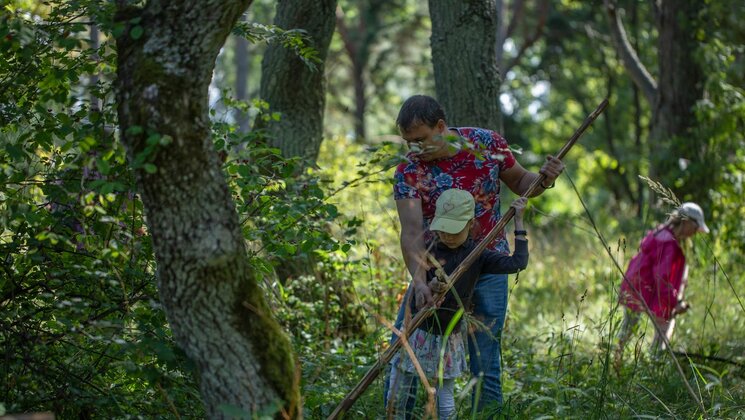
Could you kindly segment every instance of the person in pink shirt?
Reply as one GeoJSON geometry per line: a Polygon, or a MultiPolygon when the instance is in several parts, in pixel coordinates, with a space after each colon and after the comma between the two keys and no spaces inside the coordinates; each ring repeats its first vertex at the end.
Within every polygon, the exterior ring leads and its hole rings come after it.
{"type": "Polygon", "coordinates": [[[639,251],[630,261],[620,288],[619,303],[624,306],[624,318],[619,334],[615,357],[616,370],[620,368],[625,346],[639,322],[642,313],[647,313],[659,328],[655,330],[655,334],[652,347],[653,351],[665,348],[665,342],[671,338],[675,323],[674,316],[685,312],[689,306],[683,299],[684,290],[687,282],[687,269],[685,256],[681,247],[682,242],[699,232],[709,233],[709,229],[704,222],[704,215],[700,206],[690,201],[680,205],[670,216],[666,222],[647,234],[641,243],[639,251]],[[664,340],[660,333],[668,339],[664,340]]]}

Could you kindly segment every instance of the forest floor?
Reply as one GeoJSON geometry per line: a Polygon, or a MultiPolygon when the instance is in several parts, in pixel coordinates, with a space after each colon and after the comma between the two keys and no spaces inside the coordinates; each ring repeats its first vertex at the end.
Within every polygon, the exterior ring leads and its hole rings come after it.
{"type": "MultiPolygon", "coordinates": [[[[691,278],[686,298],[694,305],[689,312],[679,317],[672,343],[682,375],[668,353],[652,354],[649,349],[653,333],[651,323],[644,321],[627,348],[623,366],[617,373],[612,367],[612,350],[623,312],[616,304],[615,290],[620,274],[610,258],[586,230],[569,232],[558,231],[532,235],[530,267],[518,276],[510,276],[510,297],[507,321],[503,334],[503,385],[506,413],[513,418],[745,418],[745,343],[740,330],[745,313],[720,275],[703,275],[709,268],[695,266],[696,261],[708,258],[700,255],[692,261],[691,278]]],[[[325,418],[362,377],[377,358],[390,333],[379,326],[372,334],[354,339],[337,339],[302,346],[306,418],[325,418]]],[[[354,418],[384,418],[382,377],[378,379],[353,406],[354,418]]],[[[455,387],[460,418],[470,418],[471,395],[467,378],[462,378],[455,387]]],[[[632,254],[618,241],[619,246],[611,251],[620,264],[632,254]]],[[[420,386],[419,405],[415,418],[426,418],[422,405],[425,398],[420,386]]],[[[384,316],[391,320],[394,316],[394,306],[384,316]]]]}

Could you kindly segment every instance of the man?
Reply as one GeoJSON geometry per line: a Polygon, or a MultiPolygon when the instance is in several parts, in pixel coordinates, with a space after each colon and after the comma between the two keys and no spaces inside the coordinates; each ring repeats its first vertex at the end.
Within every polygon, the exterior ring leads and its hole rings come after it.
{"type": "MultiPolygon", "coordinates": [[[[407,155],[408,161],[399,165],[395,173],[394,197],[402,229],[400,240],[403,258],[413,280],[406,297],[413,291],[417,308],[433,304],[433,298],[425,279],[428,266],[425,257],[425,245],[431,241],[428,228],[434,216],[436,200],[443,191],[454,187],[470,191],[476,201],[476,219],[471,233],[474,240],[481,241],[497,223],[500,217],[500,180],[515,193],[522,196],[540,175],[526,170],[515,160],[506,141],[498,134],[490,130],[479,128],[458,128],[448,127],[444,110],[433,97],[418,95],[405,100],[396,122],[402,136],[411,150],[407,155]]],[[[477,409],[502,404],[500,353],[501,335],[506,313],[508,285],[506,275],[488,274],[480,277],[474,293],[474,315],[486,325],[489,331],[476,331],[474,340],[469,337],[470,369],[474,376],[484,376],[477,409]]],[[[537,194],[551,187],[564,168],[563,162],[549,155],[540,171],[545,177],[537,194]]],[[[487,248],[509,255],[508,244],[502,232],[487,248]]],[[[402,326],[405,303],[399,311],[396,327],[402,326]]],[[[386,381],[386,392],[390,384],[386,381]]]]}

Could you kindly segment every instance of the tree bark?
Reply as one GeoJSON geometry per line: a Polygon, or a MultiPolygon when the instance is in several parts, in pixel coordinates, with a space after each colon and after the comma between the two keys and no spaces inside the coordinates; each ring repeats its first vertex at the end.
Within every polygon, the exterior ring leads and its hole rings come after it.
{"type": "Polygon", "coordinates": [[[659,71],[657,82],[651,77],[626,38],[625,32],[616,11],[615,1],[605,0],[606,8],[615,45],[627,71],[650,104],[652,113],[649,141],[651,150],[664,150],[666,153],[652,153],[650,157],[651,165],[650,176],[659,180],[679,196],[689,194],[698,199],[704,199],[708,193],[708,185],[698,185],[694,188],[686,188],[678,182],[685,179],[685,170],[678,165],[681,160],[696,162],[698,157],[704,154],[705,142],[694,135],[692,130],[696,125],[694,106],[703,96],[703,73],[697,53],[699,47],[696,35],[699,28],[698,15],[704,6],[698,0],[662,0],[653,2],[655,21],[658,32],[657,54],[659,71]]]}
{"type": "Polygon", "coordinates": [[[347,18],[342,8],[338,6],[336,10],[336,21],[337,31],[343,42],[345,51],[350,60],[355,99],[354,120],[356,141],[363,142],[367,137],[367,131],[365,117],[367,109],[367,77],[372,51],[376,41],[387,24],[386,17],[396,12],[402,6],[395,1],[387,0],[367,0],[354,3],[355,18],[347,24],[347,18]]]}
{"type": "Polygon", "coordinates": [[[432,24],[431,47],[437,98],[445,109],[449,124],[453,126],[476,126],[495,129],[499,126],[499,91],[500,79],[495,48],[497,35],[497,21],[495,0],[429,0],[430,13],[432,24]]]}
{"type": "Polygon", "coordinates": [[[267,410],[274,404],[281,409],[274,417],[299,417],[299,387],[290,343],[273,318],[249,264],[237,214],[211,138],[208,99],[208,88],[218,52],[239,16],[250,4],[251,0],[229,1],[206,0],[197,2],[171,0],[167,2],[149,1],[143,9],[121,2],[115,19],[126,28],[117,39],[118,60],[116,85],[121,138],[136,174],[157,261],[157,280],[160,297],[176,340],[196,365],[207,418],[233,418],[223,411],[224,406],[238,407],[251,415],[267,410]]]}
{"type": "MultiPolygon", "coordinates": [[[[367,104],[365,90],[366,92],[365,73],[369,57],[369,49],[374,36],[370,37],[365,33],[372,25],[377,30],[377,20],[372,22],[364,18],[368,16],[365,10],[358,10],[360,16],[354,31],[350,31],[346,24],[343,10],[337,6],[336,13],[336,24],[337,30],[343,42],[345,51],[349,57],[351,64],[351,69],[355,98],[354,123],[355,139],[358,141],[364,141],[366,134],[365,116],[367,104]]],[[[377,15],[372,15],[372,19],[377,19],[377,15]]],[[[361,7],[367,6],[365,2],[361,7]]]]}
{"type": "MultiPolygon", "coordinates": [[[[703,95],[703,73],[696,54],[698,50],[697,31],[697,16],[702,7],[702,3],[696,0],[664,0],[658,3],[659,7],[657,22],[659,33],[658,49],[659,81],[658,94],[654,105],[650,140],[657,150],[667,150],[665,154],[653,154],[653,169],[677,194],[683,193],[681,186],[672,184],[682,176],[679,159],[694,161],[703,154],[703,141],[691,133],[697,122],[693,107],[703,95]]],[[[704,198],[708,192],[704,186],[695,190],[702,190],[704,198]]]]}
{"type": "Polygon", "coordinates": [[[618,16],[616,5],[614,0],[605,0],[606,12],[608,17],[611,39],[614,45],[616,51],[619,55],[629,75],[637,86],[642,92],[649,103],[654,104],[656,100],[657,90],[657,83],[641,61],[629,41],[619,15],[618,16]]]}
{"type": "Polygon", "coordinates": [[[266,129],[270,137],[269,144],[280,149],[284,157],[302,157],[305,165],[312,165],[316,161],[322,140],[325,99],[325,91],[324,64],[335,25],[336,0],[279,0],[274,24],[284,29],[303,28],[312,40],[312,47],[317,50],[320,62],[316,63],[316,69],[311,69],[297,56],[296,52],[278,44],[270,44],[263,58],[260,97],[269,103],[269,111],[280,113],[280,121],[264,121],[260,118],[255,122],[255,127],[266,129]]]}
{"type": "MultiPolygon", "coordinates": [[[[90,105],[91,111],[96,112],[101,111],[100,102],[94,91],[99,80],[99,76],[98,72],[92,72],[89,81],[89,86],[91,87],[89,95],[90,105]]],[[[92,59],[96,61],[100,59],[97,52],[100,46],[99,33],[98,26],[95,24],[91,24],[89,35],[90,48],[93,52],[92,59]]]]}
{"type": "Polygon", "coordinates": [[[705,153],[705,141],[692,134],[692,130],[696,125],[696,116],[694,110],[697,101],[703,97],[704,87],[704,75],[697,57],[698,43],[695,37],[701,24],[698,17],[699,13],[704,6],[698,0],[662,0],[654,3],[655,21],[659,35],[657,46],[659,72],[656,83],[638,59],[626,36],[612,0],[604,0],[611,24],[613,37],[616,41],[616,47],[630,76],[650,103],[652,112],[649,142],[652,149],[659,152],[650,154],[650,177],[659,180],[679,196],[689,193],[704,199],[710,186],[703,180],[694,191],[684,191],[678,181],[685,178],[685,169],[678,164],[682,161],[695,161],[705,153]]]}

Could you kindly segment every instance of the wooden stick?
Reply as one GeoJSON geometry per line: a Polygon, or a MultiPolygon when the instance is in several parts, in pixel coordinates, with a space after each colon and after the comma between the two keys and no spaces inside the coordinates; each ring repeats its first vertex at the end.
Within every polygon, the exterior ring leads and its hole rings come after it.
{"type": "MultiPolygon", "coordinates": [[[[333,420],[338,419],[347,411],[369,386],[390,361],[401,346],[401,340],[408,340],[409,333],[417,329],[432,312],[421,310],[411,320],[410,324],[401,330],[401,335],[391,343],[389,347],[370,369],[360,381],[345,397],[326,420],[333,420]]],[[[445,290],[435,296],[435,306],[439,307],[444,299],[447,292],[458,280],[480,255],[489,243],[494,240],[514,216],[516,210],[511,206],[500,219],[497,224],[451,274],[445,290]]],[[[608,106],[608,100],[604,99],[598,106],[585,120],[555,156],[561,160],[586,130],[608,106]]],[[[531,183],[524,195],[530,197],[544,180],[546,175],[541,174],[531,183]]]]}
{"type": "Polygon", "coordinates": [[[745,368],[745,363],[738,362],[734,360],[729,359],[717,356],[713,356],[695,353],[691,353],[678,351],[673,351],[673,355],[680,357],[700,360],[705,361],[709,361],[730,364],[738,367],[739,368],[745,368]]]}

